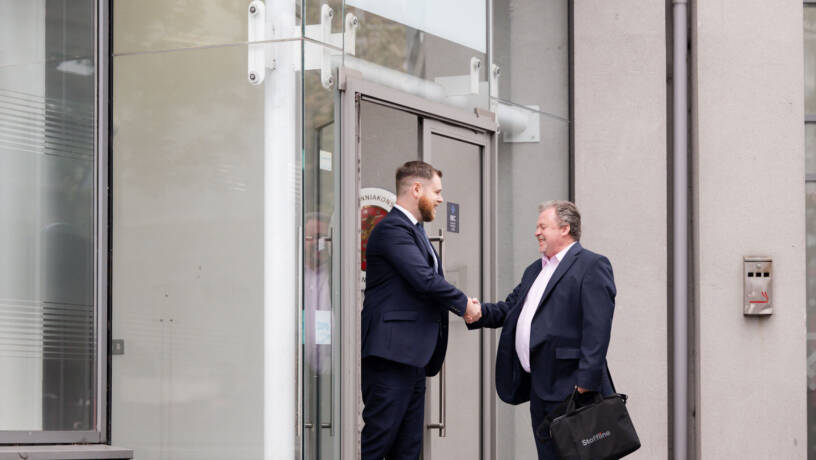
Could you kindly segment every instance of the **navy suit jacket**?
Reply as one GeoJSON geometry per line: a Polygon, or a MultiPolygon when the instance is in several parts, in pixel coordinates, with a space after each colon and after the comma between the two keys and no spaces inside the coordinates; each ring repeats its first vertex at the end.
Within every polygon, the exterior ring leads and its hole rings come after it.
{"type": "Polygon", "coordinates": [[[503,326],[496,358],[496,381],[497,393],[504,402],[518,404],[529,401],[531,388],[540,399],[547,401],[562,401],[570,395],[575,385],[607,395],[613,393],[606,366],[606,354],[609,343],[616,292],[611,264],[607,258],[585,249],[577,242],[568,251],[550,279],[532,321],[530,340],[530,374],[526,373],[522,368],[515,349],[516,326],[529,289],[542,270],[541,260],[537,259],[527,267],[520,282],[503,302],[482,304],[482,319],[467,326],[472,329],[482,327],[498,328],[503,326]]]}
{"type": "Polygon", "coordinates": [[[426,375],[435,375],[440,369],[445,356],[448,334],[448,310],[460,316],[464,315],[468,299],[462,292],[444,279],[440,263],[438,272],[434,270],[434,257],[419,230],[401,210],[395,208],[372,229],[366,248],[366,287],[361,320],[362,358],[376,356],[400,363],[425,368],[426,375]]]}

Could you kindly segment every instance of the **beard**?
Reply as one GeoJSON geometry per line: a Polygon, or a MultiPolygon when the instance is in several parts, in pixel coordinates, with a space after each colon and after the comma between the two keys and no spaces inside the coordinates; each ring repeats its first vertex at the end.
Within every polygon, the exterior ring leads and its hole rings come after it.
{"type": "Polygon", "coordinates": [[[430,222],[434,220],[435,216],[435,207],[433,203],[428,197],[422,196],[419,200],[418,206],[423,222],[430,222]]]}

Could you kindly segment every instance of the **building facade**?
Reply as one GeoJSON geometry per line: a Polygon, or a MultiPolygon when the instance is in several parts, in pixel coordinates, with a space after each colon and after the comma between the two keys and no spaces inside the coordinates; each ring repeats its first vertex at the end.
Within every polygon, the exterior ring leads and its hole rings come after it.
{"type": "MultiPolygon", "coordinates": [[[[505,298],[538,254],[533,235],[538,203],[552,199],[573,199],[583,214],[583,245],[611,258],[619,291],[608,360],[618,390],[629,395],[628,407],[644,446],[631,458],[750,459],[816,459],[816,371],[811,360],[816,300],[809,274],[816,231],[811,173],[816,93],[816,16],[807,2],[488,0],[465,1],[285,0],[0,0],[0,252],[0,402],[0,458],[16,458],[21,452],[45,458],[243,458],[352,459],[358,456],[362,404],[359,391],[359,325],[367,234],[394,203],[393,171],[406,160],[425,159],[443,171],[445,208],[428,228],[450,281],[485,302],[505,298]]],[[[496,397],[493,380],[497,331],[470,332],[454,317],[444,374],[428,380],[423,457],[497,460],[535,457],[528,406],[507,406],[496,397]]]]}

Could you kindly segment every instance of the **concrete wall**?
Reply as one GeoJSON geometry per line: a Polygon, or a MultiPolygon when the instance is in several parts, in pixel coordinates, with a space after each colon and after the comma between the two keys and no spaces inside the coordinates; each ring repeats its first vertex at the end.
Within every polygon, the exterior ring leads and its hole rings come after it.
{"type": "Polygon", "coordinates": [[[694,197],[696,296],[698,326],[698,459],[789,458],[806,458],[805,343],[805,262],[802,2],[708,0],[695,3],[692,37],[694,56],[693,130],[695,134],[693,183],[694,197]],[[770,255],[774,260],[774,315],[766,319],[748,318],[742,316],[742,259],[743,255],[770,255]]]}
{"type": "Polygon", "coordinates": [[[667,294],[666,101],[665,9],[663,2],[593,0],[574,2],[575,180],[576,202],[583,215],[583,243],[587,248],[608,255],[613,265],[618,292],[612,338],[608,358],[617,389],[630,395],[629,409],[644,446],[632,458],[649,459],[666,458],[668,442],[667,294]]]}

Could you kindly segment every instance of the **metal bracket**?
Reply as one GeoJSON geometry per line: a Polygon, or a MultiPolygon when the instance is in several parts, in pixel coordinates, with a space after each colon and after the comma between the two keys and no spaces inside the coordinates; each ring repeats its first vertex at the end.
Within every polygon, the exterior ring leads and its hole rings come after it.
{"type": "Polygon", "coordinates": [[[499,98],[499,79],[501,72],[500,66],[495,64],[491,64],[491,70],[490,68],[489,78],[491,93],[495,98],[499,98]]]}
{"type": "Polygon", "coordinates": [[[351,13],[347,13],[345,18],[344,39],[343,48],[346,54],[356,55],[356,31],[359,26],[359,22],[358,17],[351,13]]]}
{"type": "Polygon", "coordinates": [[[248,46],[248,80],[250,84],[259,85],[265,80],[266,56],[266,52],[264,44],[253,44],[253,42],[263,41],[266,37],[265,31],[266,15],[264,2],[257,0],[252,0],[248,7],[248,40],[250,44],[248,46]]]}
{"type": "Polygon", "coordinates": [[[472,57],[470,63],[470,94],[479,94],[479,76],[481,65],[481,60],[475,57],[472,57]]]}
{"type": "Polygon", "coordinates": [[[327,89],[333,87],[335,82],[334,69],[339,61],[336,57],[342,54],[341,50],[345,50],[346,54],[354,55],[356,51],[356,31],[359,26],[359,19],[353,13],[347,13],[344,20],[344,33],[331,33],[331,25],[334,15],[334,11],[327,3],[321,6],[321,23],[316,25],[306,25],[306,36],[317,38],[321,41],[334,47],[326,46],[304,46],[304,70],[312,70],[321,69],[321,83],[327,89]],[[312,51],[319,49],[319,53],[312,51]]]}
{"type": "MultiPolygon", "coordinates": [[[[344,49],[346,54],[354,55],[356,51],[356,32],[359,25],[359,19],[353,13],[346,13],[343,33],[331,33],[334,10],[327,4],[322,4],[321,9],[321,20],[319,24],[305,26],[305,36],[311,37],[331,46],[313,46],[306,42],[303,47],[294,47],[296,70],[300,70],[299,64],[301,60],[301,48],[304,48],[303,70],[321,70],[321,83],[326,88],[331,88],[335,85],[334,68],[338,61],[334,56],[340,56],[344,49]]],[[[248,8],[248,39],[250,43],[248,47],[248,81],[255,86],[264,82],[266,69],[276,70],[276,59],[266,56],[271,44],[265,43],[257,43],[270,39],[266,29],[266,13],[264,1],[259,0],[252,0],[248,8]]]]}
{"type": "MultiPolygon", "coordinates": [[[[331,55],[328,47],[322,47],[321,78],[321,82],[324,88],[331,88],[334,84],[334,78],[331,67],[331,55]]],[[[331,25],[334,14],[334,10],[327,4],[323,4],[321,8],[321,37],[322,41],[327,42],[331,40],[331,25]]]]}

